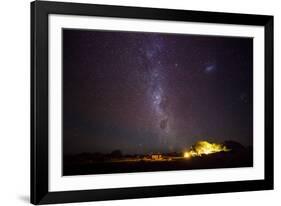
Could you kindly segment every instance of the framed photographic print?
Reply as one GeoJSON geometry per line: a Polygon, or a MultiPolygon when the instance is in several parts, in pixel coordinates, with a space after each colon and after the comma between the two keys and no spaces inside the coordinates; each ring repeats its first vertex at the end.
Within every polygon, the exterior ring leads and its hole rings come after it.
{"type": "Polygon", "coordinates": [[[130,7],[54,2],[35,1],[31,3],[31,203],[42,204],[152,197],[231,192],[273,189],[273,16],[130,7]]]}

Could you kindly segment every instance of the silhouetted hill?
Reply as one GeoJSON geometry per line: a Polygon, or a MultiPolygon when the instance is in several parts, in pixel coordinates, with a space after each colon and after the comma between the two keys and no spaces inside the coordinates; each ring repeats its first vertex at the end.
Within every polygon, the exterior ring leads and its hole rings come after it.
{"type": "Polygon", "coordinates": [[[229,149],[233,152],[237,152],[242,151],[246,149],[243,145],[238,142],[231,140],[227,140],[229,141],[225,141],[223,144],[229,149]]]}

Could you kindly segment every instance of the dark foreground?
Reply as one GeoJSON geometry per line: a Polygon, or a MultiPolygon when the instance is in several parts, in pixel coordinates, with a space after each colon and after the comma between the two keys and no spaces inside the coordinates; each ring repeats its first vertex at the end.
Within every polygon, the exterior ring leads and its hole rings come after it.
{"type": "Polygon", "coordinates": [[[243,150],[245,151],[233,152],[223,152],[206,155],[199,157],[183,158],[185,157],[171,157],[159,160],[152,160],[140,158],[120,159],[109,160],[105,161],[95,161],[91,160],[89,156],[74,160],[70,157],[64,157],[64,162],[63,175],[75,175],[98,174],[120,173],[141,172],[163,171],[180,170],[203,169],[225,168],[248,167],[252,167],[253,163],[252,150],[243,150]]]}

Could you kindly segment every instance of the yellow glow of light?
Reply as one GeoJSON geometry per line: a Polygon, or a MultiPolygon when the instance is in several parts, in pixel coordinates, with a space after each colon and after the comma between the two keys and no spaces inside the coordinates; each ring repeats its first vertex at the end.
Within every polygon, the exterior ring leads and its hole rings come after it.
{"type": "Polygon", "coordinates": [[[184,152],[184,157],[186,158],[190,158],[191,156],[189,152],[184,152]]]}
{"type": "Polygon", "coordinates": [[[210,143],[206,141],[199,141],[194,145],[192,147],[189,151],[184,153],[184,157],[192,157],[197,156],[206,155],[210,154],[225,151],[223,152],[231,151],[227,147],[222,144],[212,143],[210,143]]]}

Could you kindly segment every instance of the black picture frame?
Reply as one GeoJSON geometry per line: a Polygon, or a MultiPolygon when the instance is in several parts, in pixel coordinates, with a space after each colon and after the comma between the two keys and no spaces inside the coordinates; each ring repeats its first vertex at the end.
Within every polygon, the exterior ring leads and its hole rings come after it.
{"type": "Polygon", "coordinates": [[[192,11],[133,7],[100,5],[72,3],[35,1],[31,3],[31,183],[31,203],[36,204],[65,203],[69,202],[92,201],[156,197],[186,195],[218,193],[247,191],[260,190],[268,190],[273,189],[274,182],[273,179],[273,110],[273,16],[244,14],[192,11]],[[48,89],[48,14],[58,14],[112,17],[163,20],[215,23],[264,26],[265,30],[265,51],[264,49],[265,62],[264,66],[265,72],[265,145],[264,149],[265,153],[265,180],[236,181],[228,182],[190,184],[140,187],[108,189],[78,190],[55,192],[49,192],[48,187],[48,133],[49,117],[48,113],[49,109],[48,100],[49,100],[48,89]]]}

